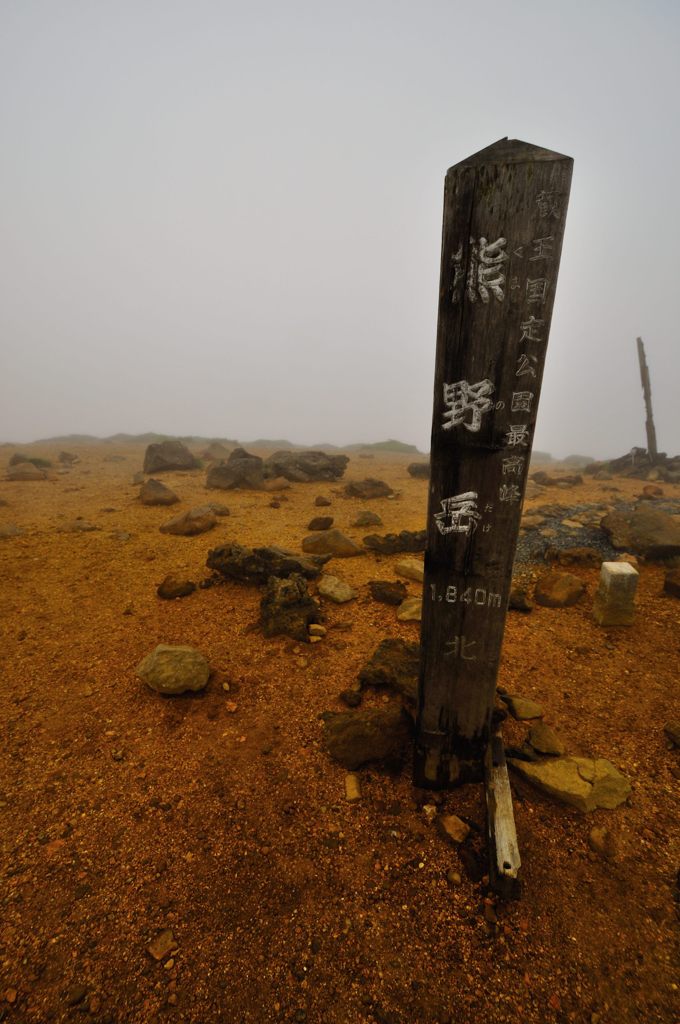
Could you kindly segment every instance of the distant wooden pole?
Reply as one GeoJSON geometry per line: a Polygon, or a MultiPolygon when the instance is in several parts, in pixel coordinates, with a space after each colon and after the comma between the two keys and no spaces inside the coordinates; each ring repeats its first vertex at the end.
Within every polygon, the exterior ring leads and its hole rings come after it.
{"type": "Polygon", "coordinates": [[[518,141],[504,139],[450,169],[446,175],[431,453],[431,471],[421,639],[421,667],[413,779],[418,786],[440,788],[482,776],[524,490],[526,482],[558,272],[573,162],[571,158],[518,141]]]}
{"type": "Polygon", "coordinates": [[[652,463],[657,462],[657,444],[652,407],[650,378],[642,339],[638,336],[637,341],[637,347],[641,379],[645,404],[646,418],[646,427],[648,454],[652,463]]]}

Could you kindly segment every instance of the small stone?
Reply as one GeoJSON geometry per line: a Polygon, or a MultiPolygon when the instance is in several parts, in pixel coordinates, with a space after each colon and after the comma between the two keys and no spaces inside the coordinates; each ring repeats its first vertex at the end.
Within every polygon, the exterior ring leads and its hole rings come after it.
{"type": "Polygon", "coordinates": [[[167,1003],[170,1005],[177,1005],[178,998],[177,993],[173,992],[167,996],[167,1003]]]}
{"type": "Polygon", "coordinates": [[[589,833],[588,842],[591,850],[604,859],[611,862],[617,859],[618,850],[616,841],[610,830],[604,827],[598,826],[594,826],[589,833]]]}
{"type": "Polygon", "coordinates": [[[422,596],[414,596],[403,601],[398,610],[397,617],[399,621],[409,621],[420,622],[422,611],[422,596]]]}
{"type": "Polygon", "coordinates": [[[443,837],[453,844],[458,845],[464,842],[469,836],[471,829],[462,819],[455,815],[441,815],[438,820],[438,826],[443,837]]]}
{"type": "Polygon", "coordinates": [[[350,527],[359,528],[382,525],[382,518],[376,513],[369,510],[363,510],[356,515],[350,522],[350,527]]]}
{"type": "Polygon", "coordinates": [[[527,613],[532,611],[534,606],[532,601],[528,597],[526,590],[520,587],[513,587],[510,592],[508,603],[510,609],[527,613]]]}
{"type": "Polygon", "coordinates": [[[359,776],[355,773],[348,773],[345,777],[345,795],[347,802],[353,803],[359,801],[361,798],[361,789],[359,776]]]}
{"type": "Polygon", "coordinates": [[[579,578],[569,573],[563,573],[555,571],[546,574],[537,581],[534,594],[536,602],[543,607],[558,608],[570,606],[576,603],[581,597],[585,591],[585,586],[579,578]]]}
{"type": "Polygon", "coordinates": [[[142,504],[149,506],[168,506],[178,503],[180,499],[173,491],[160,481],[152,478],[143,483],[139,493],[139,499],[142,504]]]}
{"type": "Polygon", "coordinates": [[[159,961],[164,959],[176,945],[173,934],[172,929],[162,929],[147,947],[148,951],[155,960],[159,961]]]}
{"type": "Polygon", "coordinates": [[[401,560],[394,565],[394,572],[398,575],[411,580],[422,583],[424,579],[424,565],[421,560],[414,558],[410,558],[401,560]]]}
{"type": "Polygon", "coordinates": [[[399,581],[393,581],[375,580],[369,582],[368,586],[372,597],[375,601],[386,604],[396,606],[401,605],[408,596],[406,585],[399,581]]]}
{"type": "Polygon", "coordinates": [[[457,870],[453,869],[449,869],[447,873],[446,877],[448,884],[454,887],[459,886],[462,882],[462,876],[457,870]]]}
{"type": "Polygon", "coordinates": [[[168,695],[179,694],[188,691],[198,691],[204,689],[208,682],[210,670],[208,661],[200,652],[190,646],[160,644],[138,664],[136,671],[138,676],[150,687],[160,693],[168,695]]]}
{"type": "Polygon", "coordinates": [[[349,584],[337,577],[329,574],[324,574],[321,578],[318,585],[318,592],[321,596],[339,604],[346,603],[356,598],[356,594],[349,584]]]}
{"type": "Polygon", "coordinates": [[[664,726],[664,732],[667,737],[676,747],[680,747],[680,721],[676,720],[670,720],[664,726]]]}
{"type": "Polygon", "coordinates": [[[16,988],[9,988],[5,990],[4,997],[5,1001],[12,1005],[16,1002],[18,993],[16,988]]]}
{"type": "Polygon", "coordinates": [[[190,580],[172,575],[167,575],[157,589],[157,593],[160,598],[167,600],[172,600],[188,596],[196,590],[196,584],[190,580]]]}
{"type": "Polygon", "coordinates": [[[325,627],[319,624],[310,624],[308,628],[309,634],[311,636],[322,637],[326,635],[327,631],[325,627]]]}
{"type": "Polygon", "coordinates": [[[602,626],[618,626],[631,625],[634,620],[634,602],[639,576],[637,570],[631,565],[625,562],[603,562],[601,567],[600,584],[594,600],[593,613],[596,622],[602,626]]]}
{"type": "Polygon", "coordinates": [[[332,516],[317,516],[310,521],[307,527],[308,530],[313,532],[318,531],[324,531],[328,530],[332,527],[334,520],[332,516]]]}
{"type": "Polygon", "coordinates": [[[542,706],[530,699],[512,695],[505,694],[500,697],[508,707],[513,717],[518,720],[529,720],[543,717],[544,712],[542,706]]]}
{"type": "Polygon", "coordinates": [[[534,750],[545,755],[560,756],[565,753],[565,744],[553,729],[541,722],[531,726],[528,737],[528,742],[534,750]]]}
{"type": "Polygon", "coordinates": [[[310,644],[314,644],[318,643],[322,641],[322,637],[318,635],[310,634],[309,637],[309,642],[310,644]]]}
{"type": "Polygon", "coordinates": [[[326,507],[332,505],[331,500],[324,496],[318,496],[315,498],[314,505],[317,507],[326,507]]]}
{"type": "Polygon", "coordinates": [[[87,988],[81,984],[74,984],[67,992],[65,996],[65,1001],[68,1006],[76,1006],[82,1002],[87,994],[87,988]]]}
{"type": "Polygon", "coordinates": [[[422,808],[423,814],[428,824],[432,824],[437,816],[438,810],[437,806],[434,804],[425,804],[422,808]]]}
{"type": "Polygon", "coordinates": [[[176,516],[171,519],[159,528],[161,533],[184,536],[195,536],[208,531],[215,527],[217,523],[217,518],[208,506],[198,506],[176,516]]]}
{"type": "Polygon", "coordinates": [[[353,557],[366,554],[361,547],[337,529],[330,529],[310,534],[304,538],[301,545],[303,552],[310,554],[325,555],[342,558],[353,557]]]}
{"type": "Polygon", "coordinates": [[[174,967],[175,963],[175,959],[171,956],[163,965],[165,970],[170,970],[174,967]]]}

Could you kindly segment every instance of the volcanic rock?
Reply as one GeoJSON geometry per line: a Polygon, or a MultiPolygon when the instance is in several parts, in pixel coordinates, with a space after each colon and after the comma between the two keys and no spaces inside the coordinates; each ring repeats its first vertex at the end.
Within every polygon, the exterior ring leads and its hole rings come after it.
{"type": "Polygon", "coordinates": [[[309,625],[319,621],[319,607],[309,593],[306,580],[300,574],[292,574],[287,578],[269,577],[260,607],[260,620],[265,637],[271,637],[282,634],[304,642],[309,642],[309,625]]]}
{"type": "Polygon", "coordinates": [[[602,559],[602,554],[596,549],[589,546],[578,546],[570,548],[560,548],[550,545],[545,548],[544,557],[546,562],[563,566],[576,565],[581,565],[600,566],[602,559]]]}
{"type": "Polygon", "coordinates": [[[372,596],[375,601],[386,604],[396,606],[400,605],[408,596],[407,588],[402,582],[396,581],[393,582],[381,580],[369,581],[368,586],[372,596]]]}
{"type": "Polygon", "coordinates": [[[315,516],[310,522],[306,528],[310,531],[324,531],[329,530],[332,526],[334,521],[332,516],[315,516]]]}
{"type": "Polygon", "coordinates": [[[347,483],[344,489],[346,496],[358,498],[366,500],[387,497],[394,494],[393,489],[384,482],[373,478],[367,478],[362,481],[354,481],[347,483]]]}
{"type": "Polygon", "coordinates": [[[286,578],[293,574],[299,574],[308,579],[315,579],[321,574],[324,564],[329,560],[329,556],[317,555],[304,557],[274,546],[253,549],[234,543],[215,548],[208,553],[207,566],[227,578],[246,583],[262,584],[271,576],[286,578]]]}
{"type": "Polygon", "coordinates": [[[601,807],[611,809],[620,805],[631,793],[630,782],[607,760],[602,758],[558,757],[533,763],[514,760],[509,762],[520,775],[546,794],[575,807],[585,813],[601,807]]]}
{"type": "Polygon", "coordinates": [[[174,535],[187,536],[193,536],[201,534],[213,528],[217,523],[217,519],[208,506],[198,506],[176,516],[160,527],[160,532],[174,535]]]}
{"type": "Polygon", "coordinates": [[[531,727],[528,737],[528,741],[532,748],[539,753],[552,756],[559,756],[565,754],[565,744],[555,731],[549,726],[542,722],[538,722],[531,727]]]}
{"type": "Polygon", "coordinates": [[[424,581],[424,564],[421,560],[413,558],[408,558],[400,561],[393,566],[395,573],[400,576],[421,583],[424,581]]]}
{"type": "Polygon", "coordinates": [[[529,598],[525,589],[517,586],[512,588],[509,595],[508,604],[509,609],[515,610],[527,613],[533,610],[533,603],[529,598]]]}
{"type": "Polygon", "coordinates": [[[304,552],[320,555],[328,555],[332,557],[354,557],[365,553],[360,546],[337,529],[328,530],[311,534],[303,539],[301,547],[304,552]]]}
{"type": "Polygon", "coordinates": [[[416,703],[420,660],[420,647],[418,643],[395,638],[382,640],[369,660],[360,671],[358,678],[362,686],[387,687],[399,693],[412,703],[416,703]]]}
{"type": "Polygon", "coordinates": [[[23,462],[10,466],[7,471],[7,479],[11,481],[35,481],[47,479],[47,473],[29,462],[23,462]]]}
{"type": "Polygon", "coordinates": [[[519,696],[504,694],[500,694],[501,700],[506,704],[514,718],[521,721],[541,718],[544,712],[542,706],[533,700],[519,696]]]}
{"type": "Polygon", "coordinates": [[[369,510],[363,510],[356,515],[351,521],[350,526],[356,528],[363,528],[371,526],[377,526],[382,525],[382,518],[374,512],[369,510]]]}
{"type": "Polygon", "coordinates": [[[170,600],[188,596],[196,590],[196,584],[190,580],[172,575],[167,575],[157,589],[158,596],[163,599],[170,600]]]}
{"type": "Polygon", "coordinates": [[[554,571],[543,575],[536,583],[534,595],[536,601],[540,606],[555,608],[566,607],[575,604],[585,592],[585,586],[579,578],[571,574],[554,571]]]}
{"type": "Polygon", "coordinates": [[[199,651],[189,646],[160,644],[141,661],[136,670],[138,676],[150,687],[158,692],[170,695],[178,694],[188,691],[201,691],[207,684],[210,670],[208,661],[199,651]]]}
{"type": "Polygon", "coordinates": [[[225,462],[220,462],[209,469],[206,480],[206,487],[211,488],[228,490],[237,488],[259,490],[264,489],[264,482],[263,461],[260,457],[248,453],[242,448],[236,448],[225,462]]]}
{"type": "Polygon", "coordinates": [[[323,715],[324,723],[324,745],[330,756],[349,770],[356,770],[367,763],[385,762],[394,768],[402,763],[410,744],[412,727],[410,717],[397,705],[388,705],[388,707],[335,713],[327,712],[323,715]]]}
{"type": "Polygon", "coordinates": [[[413,596],[405,599],[399,607],[397,617],[399,621],[409,621],[420,622],[422,617],[422,596],[413,596]]]}
{"type": "Polygon", "coordinates": [[[416,462],[408,465],[407,467],[407,471],[412,478],[423,479],[429,479],[430,475],[430,464],[423,462],[416,462]]]}
{"type": "Polygon", "coordinates": [[[680,554],[680,522],[657,508],[647,504],[630,512],[616,511],[607,514],[601,521],[601,528],[608,536],[614,548],[625,550],[652,560],[669,558],[680,554]]]}
{"type": "Polygon", "coordinates": [[[139,498],[142,504],[149,506],[168,506],[177,503],[180,499],[173,491],[160,481],[153,479],[148,479],[142,486],[139,493],[139,498]]]}
{"type": "Polygon", "coordinates": [[[427,531],[409,531],[403,530],[398,535],[391,533],[383,536],[371,535],[363,538],[363,544],[370,550],[382,554],[393,554],[403,552],[421,552],[426,549],[427,537],[427,531]]]}
{"type": "Polygon", "coordinates": [[[347,582],[333,575],[327,574],[322,576],[317,588],[318,593],[322,596],[338,604],[346,603],[357,597],[356,594],[347,582]]]}
{"type": "Polygon", "coordinates": [[[349,461],[348,457],[344,455],[329,455],[322,451],[292,451],[284,450],[273,453],[265,462],[265,470],[267,477],[283,477],[291,482],[334,481],[341,478],[349,461]]]}
{"type": "Polygon", "coordinates": [[[538,471],[531,474],[531,480],[543,487],[554,486],[561,486],[570,487],[579,485],[583,483],[583,478],[580,474],[566,475],[558,475],[560,476],[551,475],[544,471],[538,471]]]}
{"type": "Polygon", "coordinates": [[[464,842],[468,837],[471,831],[470,826],[456,815],[448,814],[450,815],[442,815],[437,818],[437,826],[443,838],[452,844],[457,846],[464,842]]]}
{"type": "Polygon", "coordinates": [[[327,507],[332,504],[331,500],[324,496],[320,496],[315,497],[314,505],[317,507],[327,507]]]}
{"type": "Polygon", "coordinates": [[[198,468],[198,462],[191,452],[181,442],[174,440],[169,440],[158,443],[150,444],[146,449],[143,466],[144,474],[154,474],[160,472],[172,470],[189,470],[198,468]]]}
{"type": "Polygon", "coordinates": [[[65,451],[61,451],[58,456],[58,461],[63,465],[67,466],[71,466],[79,462],[80,460],[78,456],[74,454],[65,451]]]}
{"type": "Polygon", "coordinates": [[[231,449],[221,442],[217,441],[213,441],[208,446],[201,454],[204,460],[214,462],[221,462],[227,460],[231,453],[231,449]]]}

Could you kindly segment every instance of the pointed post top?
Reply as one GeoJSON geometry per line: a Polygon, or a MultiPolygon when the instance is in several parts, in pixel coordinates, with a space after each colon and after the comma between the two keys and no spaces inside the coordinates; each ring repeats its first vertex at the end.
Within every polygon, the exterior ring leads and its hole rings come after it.
{"type": "Polygon", "coordinates": [[[548,161],[565,160],[572,161],[571,157],[522,141],[505,137],[454,165],[448,171],[468,166],[478,166],[484,164],[516,164],[537,161],[548,161]]]}

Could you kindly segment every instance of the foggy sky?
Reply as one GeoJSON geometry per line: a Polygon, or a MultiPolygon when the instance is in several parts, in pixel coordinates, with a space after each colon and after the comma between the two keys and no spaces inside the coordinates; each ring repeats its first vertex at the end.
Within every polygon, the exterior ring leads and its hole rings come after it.
{"type": "Polygon", "coordinates": [[[158,432],[339,444],[395,437],[429,449],[444,173],[449,166],[506,135],[573,156],[574,178],[534,448],[558,454],[618,455],[646,442],[635,338],[646,341],[660,450],[680,452],[679,376],[677,351],[680,8],[674,1],[463,2],[433,0],[307,0],[109,0],[3,0],[0,9],[0,440],[25,441],[62,433],[158,432]]]}

